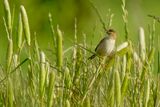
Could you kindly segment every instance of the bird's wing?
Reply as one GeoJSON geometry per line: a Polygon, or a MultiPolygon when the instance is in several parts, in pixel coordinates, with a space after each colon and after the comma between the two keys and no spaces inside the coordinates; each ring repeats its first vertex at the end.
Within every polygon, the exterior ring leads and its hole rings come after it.
{"type": "Polygon", "coordinates": [[[107,38],[109,37],[104,37],[99,43],[96,47],[95,50],[96,52],[99,46],[100,46],[102,42],[104,42],[106,38],[107,38]]]}

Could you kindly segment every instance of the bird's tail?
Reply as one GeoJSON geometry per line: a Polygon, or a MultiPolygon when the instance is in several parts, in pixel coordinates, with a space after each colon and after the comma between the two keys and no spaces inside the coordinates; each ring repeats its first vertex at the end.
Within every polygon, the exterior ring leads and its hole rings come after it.
{"type": "Polygon", "coordinates": [[[87,59],[90,60],[91,60],[96,57],[96,54],[94,54],[87,59]]]}

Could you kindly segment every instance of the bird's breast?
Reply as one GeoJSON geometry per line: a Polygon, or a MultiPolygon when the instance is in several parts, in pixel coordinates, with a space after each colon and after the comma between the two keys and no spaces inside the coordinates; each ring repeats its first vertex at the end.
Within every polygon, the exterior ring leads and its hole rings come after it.
{"type": "Polygon", "coordinates": [[[96,53],[101,56],[105,56],[111,54],[111,53],[113,50],[115,46],[115,39],[109,38],[104,38],[99,44],[97,48],[96,49],[96,53]]]}
{"type": "Polygon", "coordinates": [[[113,39],[108,39],[107,41],[106,39],[105,46],[106,44],[105,48],[106,46],[105,50],[107,55],[109,55],[113,50],[115,46],[115,40],[113,39]]]}

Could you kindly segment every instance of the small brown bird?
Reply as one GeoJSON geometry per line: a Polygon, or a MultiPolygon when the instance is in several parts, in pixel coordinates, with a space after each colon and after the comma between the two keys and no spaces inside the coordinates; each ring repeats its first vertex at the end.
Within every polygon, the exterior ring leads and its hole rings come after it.
{"type": "Polygon", "coordinates": [[[111,54],[115,47],[115,43],[117,35],[116,34],[115,30],[111,29],[110,29],[106,31],[107,35],[101,40],[95,49],[95,52],[97,52],[88,58],[89,60],[90,58],[90,60],[96,57],[97,55],[101,57],[108,56],[111,54]]]}

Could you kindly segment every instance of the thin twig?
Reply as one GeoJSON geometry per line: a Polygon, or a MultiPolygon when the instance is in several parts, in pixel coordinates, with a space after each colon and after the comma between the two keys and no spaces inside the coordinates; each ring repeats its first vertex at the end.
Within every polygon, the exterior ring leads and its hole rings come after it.
{"type": "Polygon", "coordinates": [[[17,68],[16,66],[10,73],[9,72],[7,76],[3,78],[0,82],[0,84],[5,80],[7,79],[9,75],[13,73],[22,65],[27,61],[30,59],[28,58],[24,59],[18,66],[17,64],[17,68]]]}
{"type": "Polygon", "coordinates": [[[90,3],[93,8],[98,16],[101,23],[103,27],[104,31],[107,31],[105,24],[100,14],[100,13],[97,8],[91,0],[89,0],[90,3]]]}
{"type": "Polygon", "coordinates": [[[152,15],[148,15],[148,17],[150,17],[154,19],[158,22],[160,23],[160,17],[152,15]]]}

